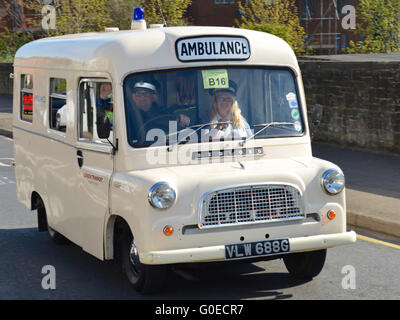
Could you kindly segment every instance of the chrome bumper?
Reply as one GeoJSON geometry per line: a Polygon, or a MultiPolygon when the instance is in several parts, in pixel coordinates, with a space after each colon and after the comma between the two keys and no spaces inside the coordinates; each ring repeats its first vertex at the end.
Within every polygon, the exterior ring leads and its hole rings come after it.
{"type": "MultiPolygon", "coordinates": [[[[217,246],[171,250],[159,251],[143,252],[139,253],[140,263],[153,265],[164,264],[185,263],[208,262],[225,261],[225,245],[219,245],[217,246]]],[[[353,231],[341,233],[330,234],[293,238],[289,238],[290,253],[299,252],[303,252],[323,249],[341,245],[351,244],[356,242],[356,233],[353,231]]]]}

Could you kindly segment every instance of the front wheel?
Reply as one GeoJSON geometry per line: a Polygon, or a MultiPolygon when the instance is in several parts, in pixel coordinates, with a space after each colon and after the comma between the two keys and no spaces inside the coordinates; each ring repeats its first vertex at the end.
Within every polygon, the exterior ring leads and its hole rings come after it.
{"type": "Polygon", "coordinates": [[[325,262],[326,258],[327,249],[321,250],[308,252],[294,253],[290,254],[283,258],[286,267],[289,272],[294,278],[301,279],[311,279],[316,276],[321,272],[325,262]]]}
{"type": "Polygon", "coordinates": [[[145,265],[140,262],[138,252],[132,234],[121,238],[121,258],[122,268],[129,281],[136,291],[143,294],[154,293],[161,289],[165,278],[166,268],[165,266],[161,266],[145,265]]]}

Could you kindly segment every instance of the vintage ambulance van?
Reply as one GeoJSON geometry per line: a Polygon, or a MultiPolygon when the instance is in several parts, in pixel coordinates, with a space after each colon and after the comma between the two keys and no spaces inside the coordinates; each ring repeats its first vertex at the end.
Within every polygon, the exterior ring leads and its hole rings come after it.
{"type": "Polygon", "coordinates": [[[25,45],[18,50],[14,63],[14,102],[13,125],[18,199],[31,210],[37,210],[39,231],[47,230],[56,244],[70,240],[100,260],[116,259],[121,262],[129,280],[139,292],[149,292],[159,287],[169,266],[192,263],[270,260],[282,258],[290,274],[296,277],[313,278],[323,269],[327,248],[356,242],[356,233],[346,230],[346,211],[343,173],[335,164],[313,157],[301,73],[294,53],[286,42],[269,34],[241,29],[217,27],[167,27],[147,29],[70,35],[39,40],[25,45]],[[26,104],[31,99],[33,106],[27,113],[26,104]]]}

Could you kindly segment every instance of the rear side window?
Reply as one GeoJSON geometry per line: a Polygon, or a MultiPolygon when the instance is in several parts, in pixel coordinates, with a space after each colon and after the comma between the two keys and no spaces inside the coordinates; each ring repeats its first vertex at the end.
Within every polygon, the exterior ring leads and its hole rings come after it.
{"type": "Polygon", "coordinates": [[[62,132],[66,132],[67,118],[67,109],[66,86],[67,84],[65,79],[57,78],[50,78],[49,111],[49,128],[62,132]]]}
{"type": "Polygon", "coordinates": [[[26,121],[32,123],[33,111],[33,78],[31,74],[22,74],[21,77],[21,81],[20,104],[20,116],[21,120],[26,121]]]}

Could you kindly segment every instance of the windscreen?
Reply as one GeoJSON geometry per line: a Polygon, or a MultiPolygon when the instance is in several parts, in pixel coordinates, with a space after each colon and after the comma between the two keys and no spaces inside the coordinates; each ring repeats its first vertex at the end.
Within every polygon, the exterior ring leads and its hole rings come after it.
{"type": "Polygon", "coordinates": [[[304,127],[295,77],[289,69],[273,68],[256,68],[222,67],[208,68],[183,69],[132,74],[127,77],[124,82],[127,134],[130,145],[134,147],[148,147],[154,145],[167,145],[185,143],[200,143],[214,141],[264,139],[302,136],[304,127]]]}

